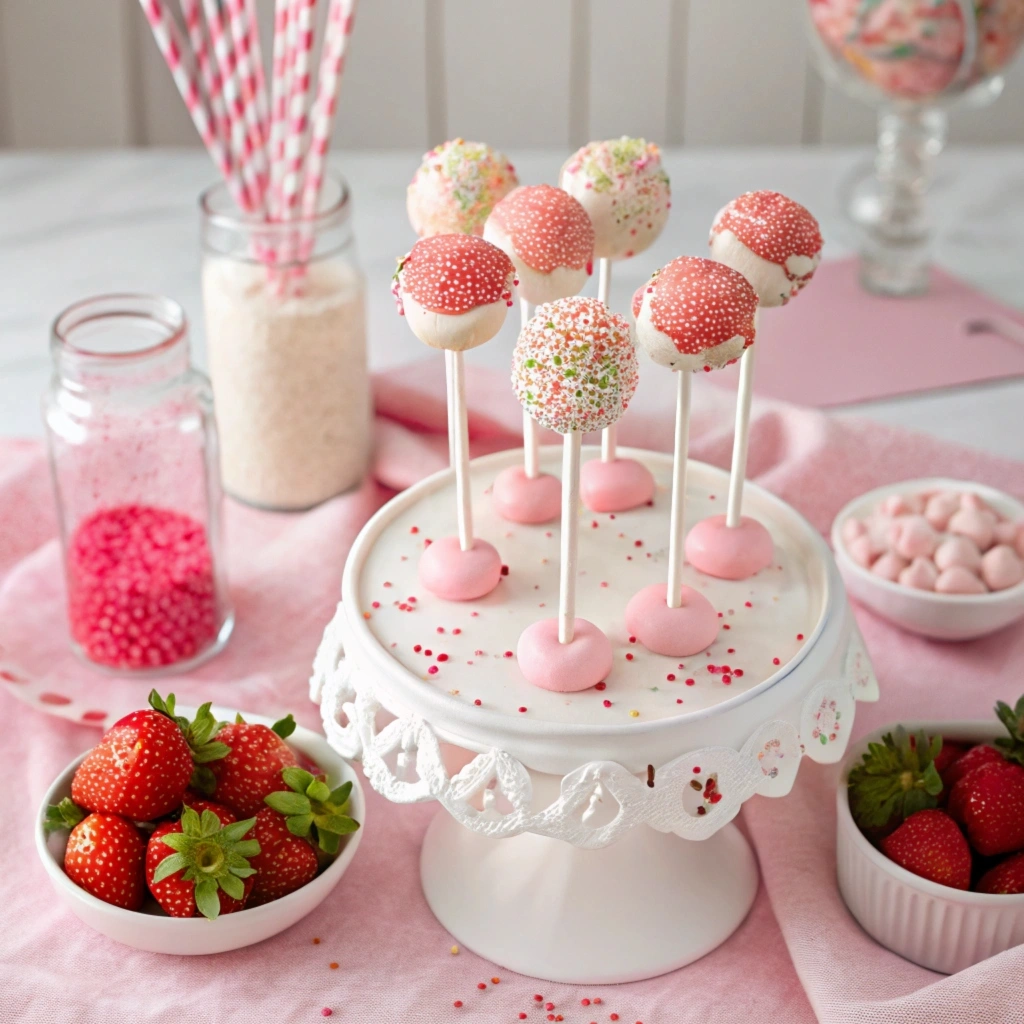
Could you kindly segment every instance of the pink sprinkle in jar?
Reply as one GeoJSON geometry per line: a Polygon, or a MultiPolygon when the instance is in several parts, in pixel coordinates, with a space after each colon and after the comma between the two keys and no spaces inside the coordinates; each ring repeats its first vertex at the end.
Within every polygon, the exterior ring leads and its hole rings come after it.
{"type": "Polygon", "coordinates": [[[53,323],[51,342],[53,377],[44,401],[44,415],[64,553],[70,638],[74,651],[91,664],[114,672],[155,674],[187,670],[221,650],[234,624],[223,566],[220,521],[222,499],[218,465],[218,445],[210,385],[206,377],[191,367],[187,324],[183,309],[171,300],[157,296],[121,294],[91,298],[69,307],[53,323]]]}

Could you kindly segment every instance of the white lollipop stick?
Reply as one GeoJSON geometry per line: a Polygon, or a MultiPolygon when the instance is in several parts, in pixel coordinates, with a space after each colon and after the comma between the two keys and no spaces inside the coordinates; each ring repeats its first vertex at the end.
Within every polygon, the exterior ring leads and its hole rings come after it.
{"type": "MultiPolygon", "coordinates": [[[[531,479],[535,479],[539,473],[539,442],[536,422],[524,407],[523,416],[524,468],[526,476],[531,479]]],[[[521,326],[525,327],[534,314],[535,306],[526,299],[521,297],[520,301],[521,319],[521,326]]]]}
{"type": "Polygon", "coordinates": [[[561,565],[558,626],[559,642],[564,645],[574,640],[578,539],[578,516],[580,473],[580,459],[582,435],[577,431],[564,435],[563,446],[561,535],[560,561],[561,565]]]}
{"type": "Polygon", "coordinates": [[[454,390],[451,386],[452,373],[451,362],[453,353],[449,350],[444,350],[447,387],[447,421],[449,452],[449,464],[454,469],[456,458],[455,444],[456,426],[456,415],[453,403],[453,396],[454,390]]]}
{"type": "Polygon", "coordinates": [[[465,396],[465,374],[463,353],[459,351],[450,352],[448,367],[448,393],[450,406],[454,414],[455,423],[453,464],[455,472],[458,519],[459,545],[464,552],[473,548],[473,530],[471,497],[469,487],[469,457],[468,424],[465,396]]]}
{"type": "Polygon", "coordinates": [[[749,346],[741,356],[734,435],[734,440],[731,463],[726,520],[727,527],[734,528],[740,525],[743,494],[747,461],[751,405],[754,373],[755,346],[749,346]]]}
{"type": "Polygon", "coordinates": [[[684,553],[685,492],[688,452],[692,375],[688,370],[677,371],[677,397],[670,523],[669,563],[667,591],[667,604],[669,608],[681,608],[682,572],[684,553]]]}
{"type": "MultiPolygon", "coordinates": [[[[606,307],[610,308],[609,303],[611,280],[611,260],[607,258],[600,258],[599,263],[598,298],[606,307]]],[[[616,457],[617,441],[617,423],[613,423],[602,431],[601,444],[602,450],[601,455],[602,461],[608,462],[614,461],[616,457]]]]}

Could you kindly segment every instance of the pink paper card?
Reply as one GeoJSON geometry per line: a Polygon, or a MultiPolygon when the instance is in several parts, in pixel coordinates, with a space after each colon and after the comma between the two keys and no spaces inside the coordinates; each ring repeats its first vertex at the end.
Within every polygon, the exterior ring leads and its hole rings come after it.
{"type": "MultiPolygon", "coordinates": [[[[807,289],[786,306],[761,312],[754,393],[808,406],[826,407],[1024,375],[1024,313],[1005,306],[938,268],[932,270],[932,288],[926,296],[899,299],[876,296],[863,291],[857,280],[857,259],[822,263],[807,289]],[[1001,332],[971,330],[968,325],[984,320],[1001,332]]],[[[737,365],[709,375],[714,383],[734,389],[738,376],[737,365]]]]}

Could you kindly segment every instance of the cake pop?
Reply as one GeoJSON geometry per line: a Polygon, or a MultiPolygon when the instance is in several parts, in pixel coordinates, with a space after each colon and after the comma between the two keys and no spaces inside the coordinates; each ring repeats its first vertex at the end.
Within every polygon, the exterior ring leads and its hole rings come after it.
{"type": "Polygon", "coordinates": [[[637,343],[653,361],[676,372],[678,385],[670,528],[668,583],[646,586],[632,597],[626,609],[626,626],[645,647],[659,654],[677,657],[690,656],[708,648],[718,634],[718,615],[704,596],[682,583],[685,492],[692,372],[724,366],[754,343],[758,298],[752,287],[741,274],[715,261],[694,257],[680,257],[668,264],[634,294],[633,307],[636,318],[637,343]]]}
{"type": "MultiPolygon", "coordinates": [[[[563,190],[546,185],[518,187],[496,204],[485,225],[484,237],[506,252],[516,266],[523,326],[532,318],[535,304],[576,295],[583,286],[592,270],[594,231],[587,213],[580,203],[563,190]]],[[[503,518],[522,523],[542,523],[557,518],[560,506],[561,485],[554,475],[539,472],[539,444],[535,422],[525,409],[523,415],[524,465],[507,468],[496,477],[491,498],[503,518]]]]}
{"type": "Polygon", "coordinates": [[[512,380],[515,393],[526,411],[543,426],[564,435],[559,613],[557,619],[540,620],[522,632],[518,644],[518,662],[525,677],[537,687],[561,692],[579,691],[600,683],[612,668],[612,647],[606,636],[596,625],[575,615],[577,567],[580,446],[583,432],[601,429],[621,417],[636,389],[638,377],[637,360],[628,323],[594,298],[572,297],[541,305],[519,336],[514,353],[512,380]]]}
{"type": "Polygon", "coordinates": [[[447,234],[421,239],[400,262],[392,287],[400,313],[404,314],[413,332],[423,343],[451,354],[447,361],[449,417],[455,419],[451,460],[455,474],[458,516],[458,537],[438,538],[424,550],[419,563],[420,580],[429,591],[446,600],[472,600],[492,591],[501,578],[501,559],[493,545],[473,536],[472,509],[468,487],[469,461],[463,352],[486,342],[501,329],[516,281],[513,263],[499,248],[473,235],[447,234]]]}
{"type": "MultiPolygon", "coordinates": [[[[614,140],[592,142],[581,148],[562,166],[559,185],[582,203],[595,228],[595,254],[599,260],[598,298],[607,305],[609,301],[612,260],[627,259],[647,249],[663,230],[671,207],[669,179],[661,164],[659,148],[643,140],[624,137],[614,140]]],[[[636,460],[617,458],[617,429],[614,423],[603,432],[601,460],[591,460],[583,467],[581,481],[583,502],[594,512],[624,511],[648,503],[654,496],[654,480],[648,469],[636,460]]]]}
{"type": "MultiPolygon", "coordinates": [[[[761,309],[784,305],[810,281],[821,258],[822,240],[817,221],[804,207],[775,191],[747,192],[725,206],[714,219],[709,238],[711,256],[744,276],[756,292],[761,309]]],[[[754,348],[747,348],[741,359],[727,514],[708,518],[697,524],[687,537],[686,556],[699,571],[725,579],[745,579],[771,564],[774,550],[768,531],[757,520],[742,515],[743,486],[745,478],[754,369],[754,348]]]]}
{"type": "Polygon", "coordinates": [[[456,139],[445,143],[426,153],[407,190],[407,212],[414,231],[422,238],[437,234],[458,233],[482,235],[486,221],[496,203],[519,184],[513,166],[504,155],[485,144],[456,139]]]}

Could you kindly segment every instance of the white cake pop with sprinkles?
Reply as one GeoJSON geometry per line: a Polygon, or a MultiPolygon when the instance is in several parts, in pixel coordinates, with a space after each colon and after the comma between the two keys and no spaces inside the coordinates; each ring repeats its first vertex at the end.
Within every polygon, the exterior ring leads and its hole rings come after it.
{"type": "Polygon", "coordinates": [[[519,279],[519,295],[530,303],[539,304],[578,294],[592,271],[594,254],[594,230],[587,212],[579,202],[562,189],[543,184],[517,188],[497,203],[485,225],[483,237],[507,253],[515,265],[519,279]]]}
{"type": "Polygon", "coordinates": [[[414,231],[422,238],[438,234],[459,233],[482,235],[485,223],[495,204],[519,184],[514,168],[505,155],[485,144],[456,139],[444,143],[426,153],[407,190],[407,212],[414,231]]]}
{"type": "Polygon", "coordinates": [[[473,235],[449,234],[422,238],[400,262],[391,287],[401,314],[405,315],[414,334],[426,344],[434,348],[461,352],[485,343],[498,333],[512,304],[512,289],[516,283],[514,266],[507,255],[491,243],[473,235]]]}
{"type": "Polygon", "coordinates": [[[660,151],[656,145],[624,136],[620,139],[590,142],[573,154],[561,169],[559,185],[583,205],[591,219],[595,232],[595,257],[615,259],[629,258],[647,249],[660,234],[667,220],[671,203],[669,178],[661,164],[660,151]]]}
{"type": "Polygon", "coordinates": [[[742,273],[757,291],[761,307],[769,308],[784,305],[810,281],[820,261],[823,242],[818,222],[802,205],[775,191],[757,191],[743,194],[728,204],[716,215],[711,229],[709,243],[712,258],[742,273]]]}

